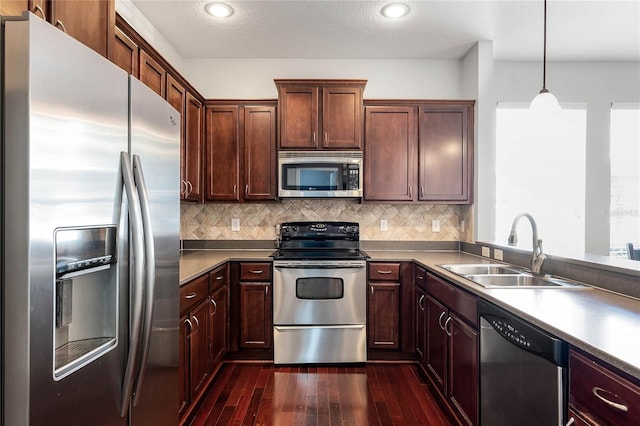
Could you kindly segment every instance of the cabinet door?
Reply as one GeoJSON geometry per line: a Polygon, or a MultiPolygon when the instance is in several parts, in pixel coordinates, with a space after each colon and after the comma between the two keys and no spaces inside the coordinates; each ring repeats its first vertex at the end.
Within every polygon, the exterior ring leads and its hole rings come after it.
{"type": "Polygon", "coordinates": [[[479,333],[457,317],[451,313],[446,328],[451,335],[449,339],[449,367],[448,396],[454,409],[465,424],[474,425],[478,423],[478,396],[479,390],[478,386],[479,376],[479,333]]]}
{"type": "Polygon", "coordinates": [[[314,149],[319,147],[319,88],[312,86],[302,86],[298,87],[281,87],[279,96],[280,104],[280,149],[314,149]]]}
{"type": "Polygon", "coordinates": [[[238,118],[239,108],[235,106],[206,106],[206,144],[205,148],[206,156],[207,194],[206,199],[212,201],[239,201],[239,172],[240,150],[238,139],[239,125],[238,118]]]}
{"type": "Polygon", "coordinates": [[[240,348],[260,348],[267,349],[271,347],[272,325],[271,291],[269,283],[248,283],[240,282],[240,348]]]}
{"type": "Polygon", "coordinates": [[[427,368],[442,394],[445,395],[447,364],[447,353],[448,339],[443,327],[447,317],[447,309],[435,299],[428,295],[426,296],[427,317],[427,345],[426,349],[427,359],[427,368]]]}
{"type": "Polygon", "coordinates": [[[112,51],[111,61],[126,71],[131,75],[138,77],[139,47],[133,40],[120,29],[115,27],[114,40],[112,51]]]}
{"type": "Polygon", "coordinates": [[[244,112],[244,200],[277,200],[276,129],[276,108],[269,106],[246,106],[244,112]]]}
{"type": "Polygon", "coordinates": [[[181,180],[180,184],[181,198],[184,199],[188,192],[188,185],[184,177],[185,162],[185,158],[184,154],[185,150],[185,114],[184,114],[186,102],[186,90],[172,75],[168,74],[166,78],[167,87],[166,88],[166,101],[181,114],[181,180]]]}
{"type": "Polygon", "coordinates": [[[334,149],[362,149],[363,120],[362,91],[362,88],[338,87],[323,87],[322,142],[323,148],[334,149]]]}
{"type": "Polygon", "coordinates": [[[416,303],[415,308],[415,326],[416,334],[415,339],[416,345],[415,349],[421,363],[426,364],[426,349],[427,329],[426,325],[427,317],[427,308],[426,291],[416,285],[415,290],[415,299],[416,303]]]}
{"type": "Polygon", "coordinates": [[[435,106],[419,108],[419,132],[419,199],[425,201],[470,202],[470,180],[472,176],[472,160],[470,151],[469,130],[469,108],[464,106],[435,106]]]}
{"type": "Polygon", "coordinates": [[[161,97],[165,98],[166,74],[166,70],[144,50],[140,50],[139,63],[139,79],[154,91],[161,97]]]}
{"type": "Polygon", "coordinates": [[[47,20],[48,7],[46,0],[2,0],[0,3],[0,15],[7,16],[20,16],[24,11],[29,10],[42,19],[47,20]]]}
{"type": "Polygon", "coordinates": [[[180,321],[179,344],[179,414],[181,415],[189,404],[190,400],[190,388],[189,381],[190,375],[189,360],[190,338],[190,334],[192,330],[192,326],[189,316],[186,315],[181,317],[180,321]]]}
{"type": "Polygon", "coordinates": [[[87,0],[67,1],[55,0],[50,2],[51,7],[50,22],[71,36],[105,57],[110,58],[110,49],[113,38],[115,23],[115,2],[111,0],[87,0]]]}
{"type": "Polygon", "coordinates": [[[227,343],[228,339],[227,326],[228,298],[228,286],[224,285],[213,292],[210,297],[210,319],[209,326],[210,336],[209,340],[210,344],[210,352],[208,358],[209,363],[208,370],[211,373],[227,351],[227,343]]]}
{"type": "Polygon", "coordinates": [[[365,108],[365,147],[364,184],[364,199],[370,201],[411,201],[415,199],[417,151],[417,122],[416,109],[412,107],[391,107],[374,106],[365,108]]]}
{"type": "Polygon", "coordinates": [[[369,286],[369,317],[368,326],[369,348],[376,349],[395,349],[399,348],[399,323],[400,287],[400,283],[371,283],[369,286]]]}
{"type": "Polygon", "coordinates": [[[204,154],[203,149],[204,145],[203,140],[203,104],[191,92],[187,91],[186,96],[186,102],[184,114],[185,130],[183,152],[183,159],[181,175],[187,186],[184,199],[192,201],[201,201],[203,194],[203,166],[204,154]]]}
{"type": "Polygon", "coordinates": [[[193,328],[189,336],[190,356],[190,394],[191,400],[195,399],[205,382],[208,375],[207,367],[208,341],[209,331],[208,333],[209,300],[205,299],[190,312],[190,320],[193,328]]]}

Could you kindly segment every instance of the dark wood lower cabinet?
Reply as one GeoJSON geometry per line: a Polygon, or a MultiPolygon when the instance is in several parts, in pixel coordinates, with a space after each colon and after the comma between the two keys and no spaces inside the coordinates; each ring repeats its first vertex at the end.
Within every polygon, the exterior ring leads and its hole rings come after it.
{"type": "Polygon", "coordinates": [[[398,349],[400,340],[399,335],[399,316],[400,294],[400,283],[371,283],[369,286],[369,317],[368,324],[369,348],[384,349],[398,349]]]}
{"type": "MultiPolygon", "coordinates": [[[[424,366],[430,379],[452,412],[461,424],[470,425],[478,425],[479,405],[479,334],[474,313],[477,302],[475,297],[429,274],[425,298],[426,315],[421,312],[419,300],[416,323],[420,323],[420,315],[425,315],[426,336],[425,355],[422,360],[424,366]],[[451,306],[458,308],[465,312],[466,316],[458,314],[451,306]],[[443,299],[446,303],[437,298],[436,294],[443,299]]],[[[416,286],[416,294],[419,298],[423,290],[416,286]]]]}
{"type": "Polygon", "coordinates": [[[241,312],[240,325],[240,347],[248,349],[256,348],[261,349],[267,349],[271,347],[272,333],[271,287],[270,283],[243,283],[240,283],[240,308],[241,312]]]}
{"type": "Polygon", "coordinates": [[[207,367],[208,342],[209,334],[208,326],[209,306],[209,301],[207,298],[197,306],[190,314],[190,326],[189,341],[190,379],[190,397],[193,401],[202,389],[209,373],[207,367]]]}

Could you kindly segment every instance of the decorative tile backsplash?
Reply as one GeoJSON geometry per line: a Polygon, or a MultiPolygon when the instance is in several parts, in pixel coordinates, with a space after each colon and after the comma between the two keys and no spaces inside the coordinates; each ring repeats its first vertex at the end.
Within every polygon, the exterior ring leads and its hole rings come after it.
{"type": "Polygon", "coordinates": [[[355,200],[283,200],[278,203],[239,203],[181,204],[181,238],[187,240],[271,240],[275,238],[275,225],[287,221],[300,221],[331,220],[360,222],[360,240],[403,241],[457,241],[471,234],[472,206],[411,204],[384,204],[360,203],[355,200]],[[240,231],[231,231],[231,221],[234,217],[240,220],[240,231]],[[432,232],[432,220],[440,220],[440,232],[432,232]],[[388,231],[380,231],[380,219],[387,219],[388,231]],[[460,233],[460,219],[465,220],[465,229],[460,233]]]}

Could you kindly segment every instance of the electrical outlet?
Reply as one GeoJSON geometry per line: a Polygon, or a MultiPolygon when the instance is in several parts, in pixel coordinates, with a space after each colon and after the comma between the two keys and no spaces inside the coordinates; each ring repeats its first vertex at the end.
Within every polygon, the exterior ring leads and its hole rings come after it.
{"type": "Polygon", "coordinates": [[[240,229],[240,219],[238,218],[232,218],[231,223],[231,230],[235,232],[239,231],[240,229]]]}
{"type": "Polygon", "coordinates": [[[436,233],[439,232],[440,232],[441,229],[440,225],[440,221],[438,220],[432,220],[432,232],[436,233]]]}
{"type": "Polygon", "coordinates": [[[491,255],[491,249],[488,247],[483,246],[482,249],[482,256],[485,257],[490,257],[491,255]]]}
{"type": "Polygon", "coordinates": [[[465,224],[466,226],[465,220],[461,220],[460,223],[460,232],[465,232],[465,224]]]}
{"type": "Polygon", "coordinates": [[[387,231],[388,229],[388,221],[385,219],[381,219],[380,222],[380,231],[387,231]]]}
{"type": "Polygon", "coordinates": [[[496,260],[503,261],[503,250],[499,249],[494,249],[494,257],[496,260]]]}

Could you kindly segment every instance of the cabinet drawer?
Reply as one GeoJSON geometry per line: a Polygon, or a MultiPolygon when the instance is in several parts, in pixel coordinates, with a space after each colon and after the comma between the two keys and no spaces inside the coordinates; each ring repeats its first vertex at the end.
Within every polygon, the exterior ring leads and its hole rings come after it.
{"type": "Polygon", "coordinates": [[[210,272],[211,285],[210,292],[212,292],[216,290],[220,287],[229,283],[228,264],[225,263],[223,266],[221,266],[210,272]]]}
{"type": "Polygon", "coordinates": [[[433,275],[427,274],[427,292],[436,298],[451,310],[455,312],[471,324],[478,327],[477,310],[477,297],[470,294],[444,281],[433,275]]]}
{"type": "Polygon", "coordinates": [[[604,424],[620,426],[637,425],[640,418],[640,386],[629,381],[615,373],[606,367],[574,351],[571,350],[569,364],[570,386],[570,403],[573,407],[604,424]]]}
{"type": "Polygon", "coordinates": [[[425,269],[419,266],[415,265],[414,270],[414,283],[418,286],[424,290],[426,290],[427,274],[425,269]]]}
{"type": "Polygon", "coordinates": [[[209,274],[206,274],[180,287],[180,313],[183,314],[188,311],[194,306],[208,296],[209,288],[209,274]]]}
{"type": "Polygon", "coordinates": [[[263,263],[241,263],[240,268],[240,281],[271,281],[271,264],[262,262],[263,263]]]}
{"type": "Polygon", "coordinates": [[[400,263],[369,263],[369,280],[376,281],[399,281],[399,275],[400,263]]]}

